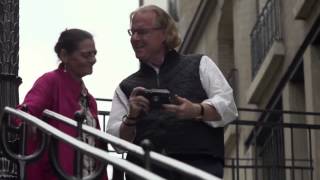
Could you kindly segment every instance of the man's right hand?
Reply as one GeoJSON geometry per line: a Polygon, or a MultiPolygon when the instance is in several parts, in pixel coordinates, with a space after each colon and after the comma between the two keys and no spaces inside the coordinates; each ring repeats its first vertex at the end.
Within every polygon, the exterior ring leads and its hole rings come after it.
{"type": "Polygon", "coordinates": [[[128,117],[132,118],[137,119],[137,118],[141,113],[142,112],[148,112],[150,108],[150,104],[149,100],[142,95],[146,89],[142,87],[138,87],[134,88],[130,95],[129,100],[129,112],[128,117]]]}

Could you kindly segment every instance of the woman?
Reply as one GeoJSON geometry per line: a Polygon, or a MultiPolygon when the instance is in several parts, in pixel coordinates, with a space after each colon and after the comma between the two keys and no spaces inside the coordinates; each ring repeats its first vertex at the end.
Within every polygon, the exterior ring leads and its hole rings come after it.
{"type": "MultiPolygon", "coordinates": [[[[61,62],[59,66],[56,70],[46,73],[37,79],[30,91],[27,94],[21,106],[27,106],[27,112],[35,116],[41,118],[43,110],[48,109],[73,119],[76,111],[81,110],[85,112],[87,124],[96,128],[100,128],[97,116],[97,105],[95,99],[89,93],[82,80],[83,77],[92,73],[93,65],[97,62],[95,57],[97,52],[92,35],[88,32],[78,29],[69,29],[62,32],[54,49],[58,57],[61,62]]],[[[27,179],[32,180],[41,180],[46,179],[54,180],[58,178],[49,162],[48,151],[41,158],[41,159],[27,165],[27,179]]],[[[60,166],[69,174],[73,174],[74,154],[74,149],[66,144],[59,142],[58,147],[58,151],[60,166]]],[[[76,129],[55,120],[48,120],[47,123],[76,138],[77,134],[76,129]]],[[[39,140],[35,133],[31,133],[31,137],[29,137],[27,151],[32,152],[37,148],[39,140]]],[[[90,173],[94,165],[94,161],[85,155],[83,163],[84,163],[83,174],[86,175],[90,173]]],[[[92,145],[97,145],[93,137],[87,136],[82,139],[92,145]]],[[[105,175],[102,179],[106,179],[105,175]]]]}

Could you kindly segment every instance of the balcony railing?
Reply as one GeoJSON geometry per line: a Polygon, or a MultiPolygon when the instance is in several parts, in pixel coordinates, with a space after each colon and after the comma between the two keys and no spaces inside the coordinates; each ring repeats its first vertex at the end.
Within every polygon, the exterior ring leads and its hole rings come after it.
{"type": "Polygon", "coordinates": [[[16,110],[9,107],[5,107],[3,116],[1,118],[1,141],[0,146],[9,157],[19,161],[19,179],[25,179],[25,167],[28,162],[38,160],[46,149],[48,149],[50,157],[53,163],[53,167],[60,179],[88,179],[86,180],[95,179],[106,170],[105,166],[107,163],[115,167],[119,170],[126,172],[140,179],[157,179],[161,180],[166,179],[150,171],[151,167],[151,163],[155,163],[166,169],[171,171],[175,171],[193,179],[208,179],[217,180],[220,179],[206,172],[174,159],[152,151],[147,142],[141,147],[128,142],[83,124],[84,117],[80,112],[75,114],[75,120],[66,117],[60,114],[47,110],[43,112],[44,118],[49,118],[66,124],[77,129],[78,137],[82,136],[83,132],[89,134],[103,144],[110,144],[132,153],[138,157],[144,159],[145,167],[143,168],[126,160],[112,156],[105,148],[99,149],[91,146],[81,141],[81,138],[77,139],[66,134],[46,123],[46,120],[39,119],[21,110],[16,110]],[[61,167],[57,160],[58,156],[56,148],[56,143],[62,141],[70,145],[76,149],[75,168],[75,175],[67,175],[61,167]],[[26,154],[25,150],[26,146],[26,140],[27,134],[26,130],[28,124],[31,124],[41,132],[41,140],[40,145],[36,151],[31,154],[26,154]],[[94,171],[89,176],[83,177],[82,172],[82,160],[84,154],[90,155],[90,157],[97,159],[101,162],[99,167],[95,167],[94,171]],[[8,145],[8,135],[14,133],[18,133],[20,145],[17,152],[12,151],[8,145]],[[22,125],[14,128],[14,131],[10,126],[11,119],[17,119],[22,120],[22,125]]]}
{"type": "Polygon", "coordinates": [[[267,0],[266,4],[259,15],[250,35],[251,39],[251,45],[252,67],[252,77],[254,78],[261,65],[263,61],[270,49],[274,41],[282,39],[281,28],[280,18],[281,18],[280,4],[280,0],[267,0]]]}
{"type": "MultiPolygon", "coordinates": [[[[266,113],[271,114],[268,122],[257,122],[257,120],[242,120],[238,119],[230,124],[227,128],[229,134],[233,134],[235,138],[234,142],[233,153],[225,157],[225,179],[232,180],[311,180],[316,179],[313,171],[320,171],[320,167],[315,167],[315,162],[320,160],[314,157],[316,150],[315,143],[320,137],[314,134],[320,133],[320,124],[305,123],[307,117],[311,116],[319,119],[320,113],[314,112],[305,112],[274,110],[263,110],[238,108],[239,112],[266,113]],[[250,144],[245,144],[243,134],[245,132],[253,132],[254,135],[250,144]],[[293,116],[300,122],[296,123],[289,123],[283,118],[288,115],[293,116]],[[297,136],[303,139],[296,139],[297,136]],[[244,150],[248,153],[243,153],[244,150]]],[[[107,110],[104,114],[109,114],[107,110]]]]}
{"type": "MultiPolygon", "coordinates": [[[[127,172],[140,179],[154,179],[163,180],[165,179],[153,173],[148,170],[122,159],[111,156],[105,149],[100,149],[92,146],[80,140],[66,134],[48,124],[43,120],[37,118],[23,111],[14,109],[9,107],[5,107],[3,115],[1,118],[1,147],[7,155],[9,157],[18,161],[19,167],[19,179],[23,180],[26,176],[25,171],[26,164],[39,159],[43,154],[45,150],[48,150],[48,155],[49,155],[56,173],[59,179],[73,180],[88,180],[95,179],[105,172],[105,164],[111,164],[122,170],[127,172]],[[68,175],[61,167],[60,163],[58,163],[57,145],[57,141],[66,143],[72,146],[75,150],[76,157],[75,158],[75,175],[68,175]],[[26,144],[27,126],[31,124],[40,132],[40,140],[38,148],[30,154],[26,154],[26,144]],[[99,165],[95,166],[91,174],[84,177],[82,173],[82,159],[84,154],[89,156],[100,162],[99,165]],[[8,145],[8,135],[18,133],[20,147],[18,151],[14,151],[8,145]],[[15,127],[14,126],[10,127],[11,120],[18,118],[21,122],[21,126],[15,127]]],[[[86,126],[82,124],[83,120],[80,119],[85,116],[79,115],[75,122],[79,138],[85,130],[81,128],[86,126]]]]}
{"type": "Polygon", "coordinates": [[[284,111],[278,110],[276,111],[241,109],[239,111],[268,113],[272,114],[271,118],[266,122],[259,122],[252,120],[237,120],[230,124],[228,129],[234,132],[236,145],[233,154],[225,158],[225,165],[226,179],[235,180],[259,179],[264,180],[311,180],[316,179],[315,172],[320,170],[315,164],[320,161],[315,156],[319,148],[316,143],[320,137],[320,124],[316,122],[307,123],[307,117],[311,116],[315,119],[320,118],[320,113],[310,112],[284,111]],[[253,132],[253,137],[250,143],[246,144],[241,136],[245,132],[253,132]],[[286,119],[287,116],[295,117],[291,119],[286,119]]]}
{"type": "MultiPolygon", "coordinates": [[[[319,147],[316,143],[320,137],[320,124],[315,121],[320,118],[320,113],[310,112],[299,112],[293,111],[245,109],[239,107],[239,111],[258,113],[268,113],[272,114],[267,122],[259,122],[255,120],[241,120],[239,119],[228,125],[225,131],[235,137],[231,144],[232,147],[227,147],[228,153],[225,159],[225,179],[236,180],[249,180],[253,179],[270,180],[311,180],[316,179],[315,172],[319,172],[320,168],[315,165],[319,163],[320,159],[315,156],[319,147]],[[245,134],[250,134],[251,131],[253,136],[248,144],[245,134]],[[316,117],[309,122],[307,118],[311,116],[316,117]],[[292,118],[287,118],[289,116],[292,118]]],[[[140,147],[124,142],[120,139],[115,139],[109,135],[98,131],[89,127],[83,126],[83,131],[95,135],[101,140],[105,140],[109,143],[119,147],[128,149],[139,156],[143,156],[143,151],[140,147]]],[[[158,154],[151,152],[150,157],[160,164],[175,164],[158,154]]],[[[107,123],[109,111],[100,111],[100,119],[107,123]]],[[[50,111],[43,113],[51,118],[55,117],[63,121],[65,118],[51,113],[50,111]]],[[[119,174],[123,179],[123,169],[116,168],[113,172],[119,174]]],[[[66,123],[73,126],[77,126],[75,122],[71,121],[66,123]]],[[[110,103],[112,99],[98,99],[106,102],[110,103]]],[[[181,172],[185,171],[176,167],[172,167],[181,172]]],[[[117,153],[111,150],[107,154],[117,153]]],[[[189,175],[192,175],[194,171],[188,171],[189,175]]]]}

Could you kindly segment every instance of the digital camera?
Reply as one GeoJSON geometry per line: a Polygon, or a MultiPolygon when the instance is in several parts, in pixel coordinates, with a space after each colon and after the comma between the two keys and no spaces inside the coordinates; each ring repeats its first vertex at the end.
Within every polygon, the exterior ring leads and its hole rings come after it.
{"type": "Polygon", "coordinates": [[[144,92],[143,96],[147,98],[148,99],[150,103],[150,107],[153,108],[161,108],[162,104],[170,104],[172,96],[169,90],[165,89],[146,89],[144,92]]]}

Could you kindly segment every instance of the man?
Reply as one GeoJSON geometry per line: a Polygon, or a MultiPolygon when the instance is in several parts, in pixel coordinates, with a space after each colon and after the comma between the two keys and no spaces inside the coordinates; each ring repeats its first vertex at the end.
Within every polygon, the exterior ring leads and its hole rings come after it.
{"type": "MultiPolygon", "coordinates": [[[[209,57],[201,55],[181,55],[174,50],[180,43],[177,29],[173,20],[165,11],[154,5],[148,5],[140,8],[130,14],[131,27],[128,31],[131,38],[131,43],[136,56],[140,62],[140,69],[136,72],[121,82],[115,93],[108,125],[108,132],[138,145],[146,138],[152,142],[154,150],[201,169],[222,178],[223,174],[224,154],[224,132],[223,127],[238,116],[233,97],[233,92],[219,69],[209,57]],[[147,89],[167,89],[175,95],[172,101],[159,107],[155,107],[145,93],[147,89]]],[[[169,179],[184,179],[177,174],[152,166],[152,169],[169,179]]],[[[126,159],[141,164],[140,160],[129,154],[126,159]]]]}

